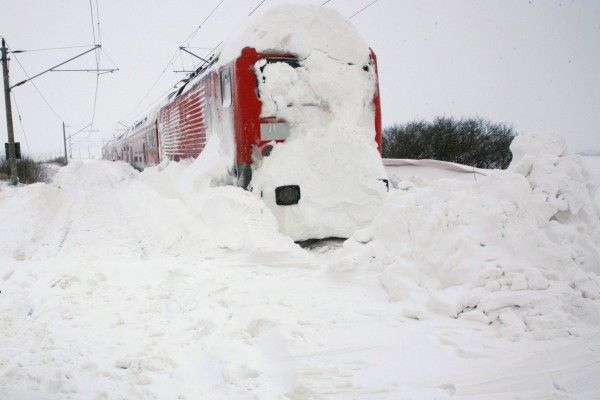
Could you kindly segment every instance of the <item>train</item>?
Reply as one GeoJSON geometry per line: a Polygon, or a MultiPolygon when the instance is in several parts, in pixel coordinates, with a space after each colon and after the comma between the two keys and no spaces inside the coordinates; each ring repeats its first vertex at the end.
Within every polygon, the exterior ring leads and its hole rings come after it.
{"type": "MultiPolygon", "coordinates": [[[[217,52],[209,57],[193,72],[180,82],[158,107],[136,122],[124,133],[105,144],[102,149],[102,157],[107,160],[128,162],[139,170],[159,164],[166,160],[177,161],[197,158],[202,155],[212,135],[226,137],[232,148],[229,170],[230,183],[259,194],[272,209],[284,230],[297,240],[327,237],[348,237],[374,215],[364,210],[375,207],[368,202],[381,203],[381,193],[388,190],[387,178],[381,161],[382,127],[377,58],[373,50],[365,46],[359,56],[343,60],[331,50],[346,37],[357,42],[360,38],[348,21],[328,10],[304,7],[287,13],[274,13],[268,24],[259,22],[249,32],[258,32],[262,29],[280,30],[273,34],[278,44],[291,41],[286,30],[299,23],[294,17],[303,13],[313,19],[315,47],[303,52],[269,46],[254,45],[251,39],[237,50],[234,57],[217,52]],[[294,160],[276,166],[271,152],[281,154],[281,147],[292,141],[299,143],[298,137],[304,126],[306,131],[326,130],[345,122],[361,126],[361,136],[368,136],[359,149],[340,150],[338,165],[316,165],[315,160],[320,157],[318,146],[306,145],[303,151],[315,153],[302,160],[302,154],[294,153],[294,160]],[[366,175],[359,169],[346,168],[342,164],[366,160],[356,152],[368,154],[369,176],[363,179],[380,182],[360,184],[359,176],[366,175]],[[265,173],[253,184],[253,176],[261,165],[268,165],[281,177],[265,183],[265,173]],[[329,45],[319,30],[332,29],[332,22],[351,33],[331,36],[329,45]],[[285,82],[273,93],[269,94],[264,79],[267,70],[274,82],[285,82]],[[354,178],[342,177],[339,169],[353,170],[354,178]],[[316,176],[311,181],[299,176],[301,169],[316,176]],[[332,185],[324,190],[314,181],[328,181],[332,185]],[[328,68],[328,75],[320,74],[319,63],[328,68]],[[309,90],[302,86],[302,78],[314,86],[309,90]],[[358,182],[356,191],[347,191],[348,186],[358,182]],[[316,100],[314,94],[305,95],[312,90],[321,96],[316,100]],[[325,196],[334,204],[323,205],[325,196]],[[317,126],[320,120],[327,121],[327,126],[317,126]],[[346,104],[350,114],[343,116],[346,104]],[[317,118],[307,117],[316,113],[322,115],[317,118]],[[297,226],[286,230],[285,225],[297,226]],[[330,91],[335,98],[328,99],[330,91]]],[[[331,158],[331,154],[322,153],[322,159],[331,158]]],[[[353,130],[352,125],[339,130],[353,130]]],[[[333,141],[328,147],[335,149],[333,141]]]]}
{"type": "MultiPolygon", "coordinates": [[[[212,57],[183,81],[182,85],[169,94],[164,104],[156,110],[135,123],[126,132],[102,146],[102,159],[125,161],[140,169],[158,164],[166,159],[175,161],[198,157],[204,149],[209,133],[217,131],[230,131],[235,139],[235,162],[231,170],[239,187],[247,188],[252,176],[252,154],[268,155],[271,142],[284,142],[291,130],[287,122],[272,116],[261,116],[261,101],[258,95],[258,83],[253,66],[262,59],[268,63],[283,62],[293,66],[298,66],[298,59],[292,54],[260,53],[255,48],[245,47],[238,58],[217,68],[218,56],[212,57]]],[[[374,141],[381,153],[382,127],[378,81],[372,101],[374,141]]],[[[371,49],[370,54],[371,67],[377,74],[377,63],[375,54],[371,49]]]]}

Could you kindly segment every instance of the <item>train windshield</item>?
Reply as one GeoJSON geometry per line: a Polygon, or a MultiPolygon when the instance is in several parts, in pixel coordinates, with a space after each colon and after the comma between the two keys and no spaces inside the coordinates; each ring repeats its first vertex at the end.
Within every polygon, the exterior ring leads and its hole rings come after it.
{"type": "Polygon", "coordinates": [[[284,120],[277,117],[277,111],[280,106],[276,104],[279,99],[273,94],[272,89],[278,91],[275,87],[282,83],[278,75],[285,70],[296,69],[300,67],[300,63],[297,58],[289,57],[270,57],[258,61],[255,65],[255,71],[257,76],[258,96],[262,103],[262,107],[260,125],[260,137],[261,141],[281,141],[287,139],[290,133],[290,125],[284,120]]]}

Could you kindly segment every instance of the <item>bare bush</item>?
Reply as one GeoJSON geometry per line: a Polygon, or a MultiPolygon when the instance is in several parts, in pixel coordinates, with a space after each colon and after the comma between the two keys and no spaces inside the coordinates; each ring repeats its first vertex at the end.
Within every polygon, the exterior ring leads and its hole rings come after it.
{"type": "Polygon", "coordinates": [[[505,124],[492,122],[481,118],[458,119],[439,117],[430,122],[424,121],[415,121],[400,125],[396,125],[386,128],[383,135],[383,156],[388,158],[433,159],[458,163],[483,168],[507,168],[512,158],[509,147],[515,135],[514,128],[505,124]]]}
{"type": "MultiPolygon", "coordinates": [[[[17,161],[17,170],[19,182],[25,184],[29,184],[39,182],[46,182],[48,177],[45,166],[41,163],[35,161],[30,158],[23,158],[18,160],[17,161]]],[[[0,161],[0,180],[10,180],[10,165],[7,159],[2,158],[0,161]]]]}

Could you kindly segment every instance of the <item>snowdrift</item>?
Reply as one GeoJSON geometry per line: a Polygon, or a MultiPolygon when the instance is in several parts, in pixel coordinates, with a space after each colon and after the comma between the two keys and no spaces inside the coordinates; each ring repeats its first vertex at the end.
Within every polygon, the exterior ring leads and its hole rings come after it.
{"type": "Polygon", "coordinates": [[[418,186],[403,181],[402,190],[394,191],[370,227],[356,233],[345,245],[340,257],[330,270],[334,275],[351,276],[366,266],[379,272],[380,282],[392,301],[397,301],[407,316],[422,319],[438,312],[452,318],[469,319],[497,326],[502,334],[514,338],[529,334],[539,338],[577,334],[600,323],[600,240],[598,211],[595,207],[579,157],[568,152],[563,138],[520,135],[512,143],[513,161],[508,171],[497,171],[472,183],[449,180],[436,180],[427,185],[418,186]]]}
{"type": "Polygon", "coordinates": [[[400,190],[393,190],[372,225],[359,231],[340,248],[326,244],[307,252],[279,233],[276,219],[259,197],[235,187],[211,186],[209,166],[192,162],[168,163],[139,173],[123,162],[73,163],[61,169],[50,184],[0,188],[0,290],[0,397],[5,398],[191,398],[268,398],[277,392],[294,399],[329,396],[367,398],[597,398],[599,354],[598,217],[579,158],[568,153],[561,141],[523,135],[514,142],[515,161],[510,170],[493,173],[472,183],[449,180],[400,182],[400,190]]]}

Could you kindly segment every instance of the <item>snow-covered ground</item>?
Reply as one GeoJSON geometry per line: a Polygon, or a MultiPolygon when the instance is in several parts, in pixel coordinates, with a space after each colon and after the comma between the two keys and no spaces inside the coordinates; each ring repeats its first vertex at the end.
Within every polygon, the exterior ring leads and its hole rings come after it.
{"type": "MultiPolygon", "coordinates": [[[[233,187],[196,188],[189,184],[191,164],[173,163],[139,173],[121,162],[79,162],[60,169],[52,183],[0,189],[0,399],[242,399],[407,398],[430,399],[600,399],[600,318],[597,210],[591,209],[577,157],[565,154],[558,144],[544,146],[534,140],[522,143],[512,169],[470,182],[447,180],[404,182],[391,195],[374,224],[344,243],[329,240],[304,249],[278,233],[276,219],[255,195],[233,187]]],[[[598,174],[597,160],[585,160],[589,172],[598,174]]]]}

